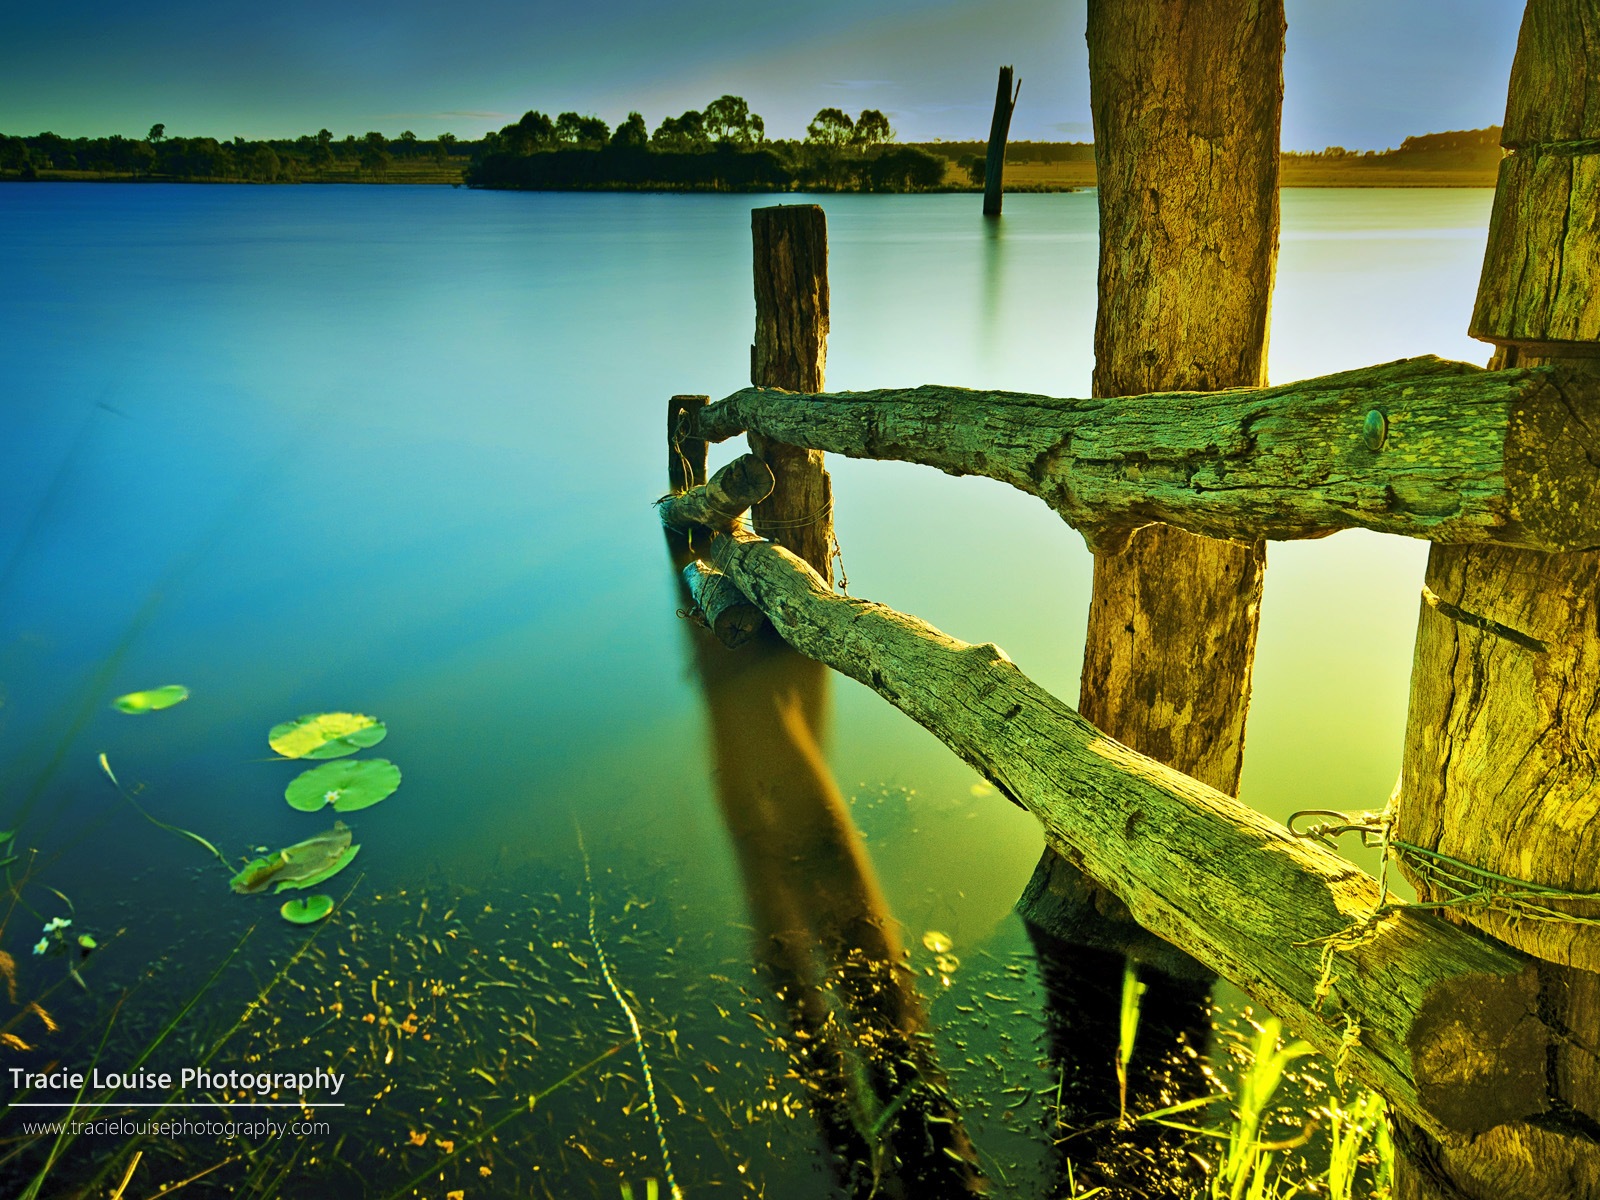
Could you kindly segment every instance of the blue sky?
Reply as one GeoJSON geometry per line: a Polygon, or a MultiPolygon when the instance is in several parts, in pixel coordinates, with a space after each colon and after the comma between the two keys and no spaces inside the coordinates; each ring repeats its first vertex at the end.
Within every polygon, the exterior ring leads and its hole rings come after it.
{"type": "MultiPolygon", "coordinates": [[[[546,0],[384,0],[151,0],[136,6],[121,0],[0,0],[0,132],[140,135],[159,120],[170,134],[263,137],[315,131],[479,135],[533,109],[594,112],[613,124],[637,108],[651,125],[728,91],[745,96],[773,136],[800,136],[810,115],[823,106],[882,109],[902,139],[985,138],[997,66],[1011,62],[1024,83],[1013,138],[1089,138],[1084,0],[989,0],[814,0],[806,7],[717,0],[594,0],[587,4],[546,0]]],[[[1522,6],[1512,0],[1289,0],[1283,143],[1287,149],[1385,148],[1414,133],[1485,126],[1500,120],[1522,6]]]]}

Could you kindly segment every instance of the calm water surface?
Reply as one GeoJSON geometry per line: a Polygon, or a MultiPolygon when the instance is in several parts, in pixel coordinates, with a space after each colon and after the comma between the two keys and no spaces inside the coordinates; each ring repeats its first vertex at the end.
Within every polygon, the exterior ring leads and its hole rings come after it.
{"type": "MultiPolygon", "coordinates": [[[[615,1043],[624,1027],[590,954],[579,826],[592,861],[599,926],[654,1044],[681,1184],[766,1195],[812,1195],[832,1176],[792,1067],[799,1020],[778,991],[812,968],[751,958],[779,901],[760,892],[799,851],[745,837],[728,802],[731,746],[757,764],[772,748],[739,714],[737,680],[709,712],[651,503],[664,487],[663,403],[675,391],[722,395],[744,384],[752,322],[748,197],[505,194],[422,188],[49,186],[0,188],[0,685],[0,805],[27,815],[20,841],[43,852],[38,880],[71,895],[80,927],[121,936],[94,961],[96,996],[76,1000],[85,1031],[110,993],[152,972],[129,1011],[163,1013],[260,918],[233,969],[246,999],[300,941],[262,897],[235,897],[202,851],[141,821],[98,770],[100,751],[153,814],[201,833],[231,855],[297,841],[327,825],[282,803],[293,768],[267,760],[266,728],[303,712],[345,709],[381,716],[406,782],[391,800],[354,818],[365,875],[289,991],[279,1033],[229,1043],[217,1062],[297,1053],[348,1062],[370,1115],[343,1128],[390,1169],[373,1186],[398,1187],[499,1110],[615,1043]],[[111,696],[171,681],[192,689],[186,705],[134,720],[106,708],[111,696]],[[426,979],[438,985],[427,1046],[403,1030],[426,979]]],[[[1057,1091],[1039,973],[1012,906],[1042,847],[1038,831],[928,735],[855,683],[795,685],[832,714],[799,769],[857,825],[865,850],[835,828],[824,852],[892,930],[910,949],[921,1000],[897,973],[865,990],[890,999],[886,1027],[939,1057],[993,1190],[1037,1195],[1053,1161],[1040,1147],[1041,1097],[1057,1091]],[[943,933],[960,963],[940,963],[922,939],[943,933]]],[[[1001,224],[981,222],[974,197],[827,197],[833,289],[828,383],[838,389],[933,382],[1086,395],[1094,311],[1095,197],[1013,195],[1001,224]]],[[[1271,548],[1242,795],[1265,812],[1381,805],[1397,775],[1423,544],[1350,532],[1271,548]]],[[[1080,539],[1040,503],[993,483],[908,466],[834,461],[838,532],[851,592],[908,610],[969,641],[994,641],[1057,695],[1075,698],[1092,562],[1080,539]]],[[[1465,338],[1492,193],[1424,190],[1286,191],[1270,368],[1275,382],[1426,352],[1483,363],[1488,349],[1465,338]]],[[[549,1114],[453,1160],[447,1182],[469,1194],[617,1194],[619,1177],[641,1182],[659,1160],[629,1048],[552,1099],[549,1114]]],[[[25,975],[60,966],[29,960],[30,915],[4,934],[25,975]]],[[[53,1049],[86,1064],[92,1044],[53,1049]]]]}

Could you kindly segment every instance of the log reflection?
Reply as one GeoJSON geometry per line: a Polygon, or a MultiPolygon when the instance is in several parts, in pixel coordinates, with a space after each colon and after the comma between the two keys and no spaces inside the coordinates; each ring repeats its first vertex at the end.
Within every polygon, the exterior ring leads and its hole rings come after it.
{"type": "Polygon", "coordinates": [[[807,1088],[814,1114],[833,1152],[839,1184],[853,1195],[899,1197],[976,1194],[984,1190],[972,1150],[933,1056],[922,1005],[913,985],[907,955],[861,842],[818,744],[828,713],[827,669],[796,654],[767,629],[738,651],[727,650],[697,626],[690,628],[693,651],[708,710],[712,760],[719,804],[739,862],[756,934],[756,950],[788,1012],[794,1069],[807,1088]]]}

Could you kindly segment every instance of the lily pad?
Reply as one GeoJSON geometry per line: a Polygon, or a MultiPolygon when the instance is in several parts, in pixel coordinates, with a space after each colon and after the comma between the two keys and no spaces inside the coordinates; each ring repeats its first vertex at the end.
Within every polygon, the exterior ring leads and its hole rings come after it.
{"type": "Polygon", "coordinates": [[[269,855],[251,860],[230,882],[231,890],[241,894],[257,893],[275,885],[277,891],[314,886],[338,873],[353,860],[360,848],[359,844],[351,846],[351,830],[340,820],[333,829],[269,855]]]}
{"type": "Polygon", "coordinates": [[[334,905],[332,898],[324,893],[285,902],[280,909],[280,915],[288,922],[299,925],[308,925],[324,919],[332,912],[334,905]]]}
{"type": "Polygon", "coordinates": [[[289,783],[284,796],[291,807],[307,812],[318,811],[329,804],[338,812],[350,812],[370,807],[391,795],[400,785],[402,776],[398,767],[387,759],[333,761],[305,771],[289,783]]]}
{"type": "Polygon", "coordinates": [[[135,715],[162,710],[173,706],[189,698],[189,690],[185,686],[173,684],[153,689],[128,693],[113,700],[113,706],[122,712],[135,715]]]}
{"type": "Polygon", "coordinates": [[[347,756],[377,744],[383,740],[387,732],[386,726],[374,718],[361,714],[339,712],[303,715],[295,720],[276,725],[269,732],[269,746],[284,758],[334,759],[347,756]]]}

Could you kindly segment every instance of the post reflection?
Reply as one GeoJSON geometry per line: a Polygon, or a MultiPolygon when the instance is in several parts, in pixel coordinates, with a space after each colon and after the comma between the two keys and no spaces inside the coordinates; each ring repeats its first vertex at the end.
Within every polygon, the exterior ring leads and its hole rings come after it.
{"type": "Polygon", "coordinates": [[[755,934],[755,948],[788,1015],[792,1060],[833,1158],[840,1187],[856,1196],[915,1197],[981,1194],[984,1188],[972,1148],[938,1068],[897,925],[890,915],[870,862],[820,748],[830,706],[827,669],[796,654],[768,628],[739,650],[728,650],[702,629],[689,627],[709,720],[710,746],[717,797],[741,870],[755,934]]]}

